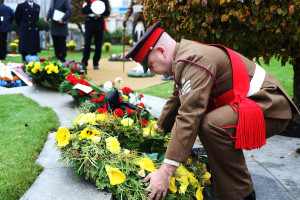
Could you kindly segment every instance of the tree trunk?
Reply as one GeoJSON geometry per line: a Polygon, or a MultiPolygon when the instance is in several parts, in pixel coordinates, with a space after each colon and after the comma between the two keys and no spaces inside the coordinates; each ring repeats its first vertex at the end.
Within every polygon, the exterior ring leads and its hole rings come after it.
{"type": "MultiPolygon", "coordinates": [[[[294,75],[293,94],[294,92],[293,100],[296,106],[300,109],[300,57],[296,59],[296,63],[293,66],[294,71],[294,75]]],[[[295,115],[293,120],[296,124],[300,125],[300,117],[299,115],[295,115]]]]}
{"type": "Polygon", "coordinates": [[[84,35],[83,29],[82,28],[81,23],[76,23],[76,24],[78,27],[82,35],[84,35]]]}

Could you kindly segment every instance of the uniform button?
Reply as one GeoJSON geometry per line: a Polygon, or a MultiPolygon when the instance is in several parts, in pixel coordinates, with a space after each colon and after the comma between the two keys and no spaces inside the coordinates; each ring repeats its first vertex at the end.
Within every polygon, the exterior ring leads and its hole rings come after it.
{"type": "Polygon", "coordinates": [[[34,28],[37,30],[38,30],[38,28],[34,28]]]}
{"type": "Polygon", "coordinates": [[[97,19],[97,17],[94,18],[97,19]]]}
{"type": "Polygon", "coordinates": [[[29,30],[31,30],[31,27],[29,27],[29,30]]]}
{"type": "Polygon", "coordinates": [[[31,17],[31,15],[28,16],[31,17]]]}
{"type": "Polygon", "coordinates": [[[29,21],[29,24],[31,24],[31,21],[29,21]]]}

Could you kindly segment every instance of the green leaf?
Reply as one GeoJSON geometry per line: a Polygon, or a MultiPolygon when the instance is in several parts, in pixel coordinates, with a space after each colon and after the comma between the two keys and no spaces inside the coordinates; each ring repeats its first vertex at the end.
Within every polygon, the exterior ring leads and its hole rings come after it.
{"type": "Polygon", "coordinates": [[[220,39],[221,35],[221,34],[218,30],[216,33],[216,38],[219,39],[220,39]]]}
{"type": "Polygon", "coordinates": [[[260,29],[264,27],[265,25],[265,23],[263,22],[259,22],[257,25],[257,29],[260,29]]]}
{"type": "Polygon", "coordinates": [[[259,11],[255,9],[252,9],[252,13],[257,16],[259,15],[259,11]]]}

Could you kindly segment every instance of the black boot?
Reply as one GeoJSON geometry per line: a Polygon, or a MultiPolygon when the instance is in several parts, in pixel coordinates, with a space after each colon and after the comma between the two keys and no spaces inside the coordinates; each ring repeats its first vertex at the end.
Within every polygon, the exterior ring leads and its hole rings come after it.
{"type": "Polygon", "coordinates": [[[256,200],[256,197],[254,189],[249,195],[239,200],[256,200]]]}

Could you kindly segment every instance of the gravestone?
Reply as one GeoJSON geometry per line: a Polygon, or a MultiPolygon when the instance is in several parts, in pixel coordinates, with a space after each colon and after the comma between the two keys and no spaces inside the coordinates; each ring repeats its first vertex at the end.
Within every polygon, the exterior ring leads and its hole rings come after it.
{"type": "Polygon", "coordinates": [[[76,45],[75,51],[76,50],[81,50],[83,41],[83,37],[81,33],[82,32],[76,31],[72,31],[73,35],[73,40],[76,45]]]}

